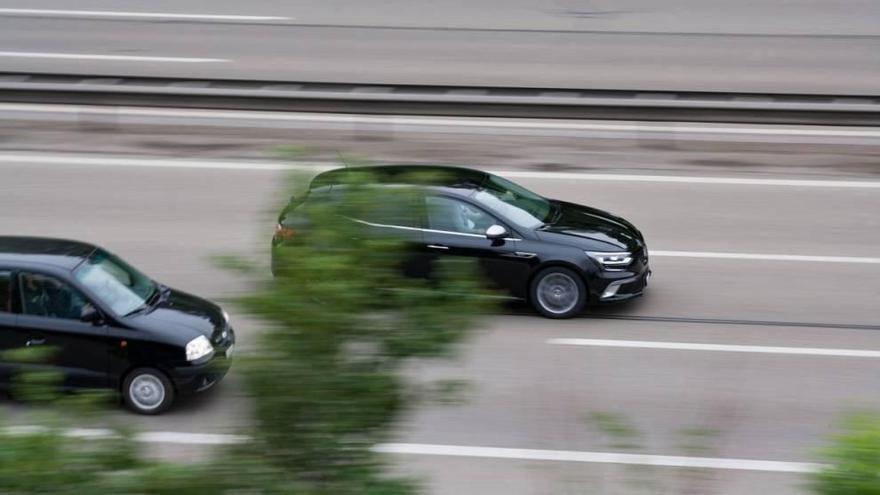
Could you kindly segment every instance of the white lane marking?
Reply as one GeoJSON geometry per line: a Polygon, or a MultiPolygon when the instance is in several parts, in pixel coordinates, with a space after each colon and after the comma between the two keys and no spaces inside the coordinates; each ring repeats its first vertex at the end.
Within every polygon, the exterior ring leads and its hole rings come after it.
{"type": "MultiPolygon", "coordinates": [[[[190,168],[248,170],[280,170],[309,169],[317,171],[339,168],[341,165],[328,162],[314,162],[294,165],[276,162],[250,162],[228,161],[187,160],[148,158],[72,156],[48,154],[11,154],[0,154],[0,163],[66,164],[71,165],[136,166],[166,168],[190,168]]],[[[489,170],[493,174],[514,178],[554,180],[610,181],[627,182],[650,182],[698,183],[727,185],[764,185],[798,187],[863,188],[876,189],[880,188],[880,181],[867,181],[809,180],[730,178],[714,177],[629,175],[619,174],[607,174],[489,170]]],[[[706,253],[706,257],[723,257],[727,254],[738,256],[734,253],[706,253]]],[[[675,256],[676,251],[662,251],[667,256],[675,256]]]]}
{"type": "Polygon", "coordinates": [[[773,254],[741,253],[717,252],[677,251],[649,250],[651,256],[720,259],[751,260],[782,261],[825,263],[847,263],[870,264],[880,264],[880,258],[870,257],[828,256],[773,254]]]}
{"type": "MultiPolygon", "coordinates": [[[[92,157],[51,155],[0,154],[0,163],[21,163],[55,165],[72,165],[124,167],[180,168],[273,171],[283,170],[308,169],[321,170],[320,166],[316,167],[309,167],[306,163],[299,167],[284,163],[274,162],[213,161],[199,160],[189,160],[150,158],[113,157],[92,157]]],[[[334,166],[325,168],[338,168],[334,166]]]]}
{"type": "Polygon", "coordinates": [[[803,187],[867,188],[872,189],[880,188],[880,181],[858,181],[791,179],[769,179],[717,177],[675,176],[638,175],[622,174],[607,174],[518,171],[502,170],[490,172],[507,177],[520,178],[562,180],[641,182],[705,184],[803,187]]]}
{"type": "Polygon", "coordinates": [[[97,11],[79,10],[28,9],[9,8],[0,8],[0,15],[11,16],[44,16],[48,17],[59,16],[81,17],[136,18],[175,20],[235,21],[291,21],[291,17],[273,16],[233,15],[203,14],[168,13],[144,12],[97,11]]]}
{"type": "MultiPolygon", "coordinates": [[[[803,473],[814,472],[824,466],[819,464],[796,462],[719,458],[629,454],[598,452],[526,449],[406,443],[387,443],[377,445],[374,450],[381,453],[415,455],[432,455],[465,457],[593,463],[604,463],[677,467],[803,473]]],[[[215,445],[238,444],[247,442],[252,438],[242,435],[155,431],[136,434],[135,441],[146,443],[164,443],[198,445],[215,445]]],[[[64,431],[66,435],[74,438],[91,439],[113,438],[117,435],[113,430],[76,428],[64,431]]],[[[22,435],[41,433],[49,430],[36,426],[16,426],[4,428],[6,433],[22,435]]]]}
{"type": "Polygon", "coordinates": [[[148,443],[170,443],[175,444],[218,445],[238,444],[250,441],[250,437],[243,435],[219,434],[193,433],[165,432],[144,432],[136,435],[136,439],[141,442],[148,443]]]}
{"type": "Polygon", "coordinates": [[[547,344],[560,345],[598,347],[632,348],[674,350],[725,352],[775,354],[848,357],[880,358],[880,351],[872,350],[821,348],[786,347],[739,345],[692,343],[652,341],[620,340],[569,338],[554,338],[548,340],[547,344]]]}
{"type": "Polygon", "coordinates": [[[380,444],[375,450],[382,453],[416,455],[424,455],[522,460],[592,463],[619,464],[687,468],[700,468],[730,470],[741,470],[798,473],[811,473],[821,469],[823,465],[811,463],[742,459],[694,457],[579,451],[551,450],[423,444],[402,443],[380,444]]]}
{"type": "Polygon", "coordinates": [[[0,105],[0,109],[17,109],[22,111],[68,113],[90,112],[98,114],[102,112],[118,115],[213,119],[224,120],[249,120],[315,122],[345,124],[375,124],[391,126],[430,126],[453,127],[534,129],[580,131],[600,131],[634,133],[652,132],[688,134],[722,134],[767,136],[873,138],[880,138],[880,128],[820,128],[786,127],[777,125],[759,126],[696,125],[676,123],[663,124],[634,122],[625,124],[609,123],[534,120],[526,119],[423,117],[379,116],[288,112],[158,108],[117,107],[111,109],[93,105],[7,104],[0,105]]]}
{"type": "Polygon", "coordinates": [[[36,58],[59,59],[82,60],[121,61],[156,62],[191,63],[206,63],[229,62],[225,59],[173,57],[147,56],[111,55],[95,54],[58,53],[40,52],[18,52],[0,51],[0,57],[23,58],[36,58]]]}
{"type": "MultiPolygon", "coordinates": [[[[162,443],[196,445],[224,445],[244,443],[250,441],[251,437],[243,435],[177,432],[158,431],[137,433],[133,438],[140,443],[162,443]]],[[[63,431],[64,435],[71,438],[90,439],[108,439],[117,437],[119,433],[111,429],[93,428],[72,428],[63,431]]],[[[30,435],[51,432],[48,428],[32,425],[19,425],[3,428],[4,433],[15,435],[30,435]]]]}

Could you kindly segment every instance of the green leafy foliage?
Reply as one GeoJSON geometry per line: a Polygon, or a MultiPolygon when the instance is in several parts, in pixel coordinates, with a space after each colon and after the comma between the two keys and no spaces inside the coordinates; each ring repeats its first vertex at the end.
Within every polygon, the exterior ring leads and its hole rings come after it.
{"type": "Polygon", "coordinates": [[[398,370],[410,358],[442,356],[466,333],[480,307],[473,266],[463,260],[448,260],[432,282],[403,278],[400,264],[408,255],[403,244],[393,238],[377,238],[366,232],[367,226],[351,219],[372,218],[374,211],[395,199],[416,193],[403,187],[391,193],[368,186],[373,181],[368,174],[353,174],[350,183],[332,201],[301,209],[308,227],[297,231],[296,238],[275,251],[276,278],[264,281],[259,289],[241,299],[244,309],[268,323],[268,329],[261,334],[258,353],[245,366],[249,387],[254,396],[257,424],[257,449],[301,483],[329,493],[364,493],[364,485],[393,483],[396,493],[407,493],[407,484],[382,479],[382,465],[370,447],[387,439],[393,421],[406,409],[408,393],[398,370]]]}
{"type": "Polygon", "coordinates": [[[860,414],[849,417],[844,424],[844,430],[823,453],[829,465],[816,474],[812,488],[815,493],[825,495],[880,495],[880,414],[860,414]]]}
{"type": "MultiPolygon", "coordinates": [[[[68,437],[58,428],[42,428],[35,431],[19,432],[14,429],[5,431],[0,440],[0,493],[11,495],[39,493],[52,494],[82,494],[85,487],[92,487],[98,490],[112,473],[130,470],[139,466],[131,444],[124,438],[84,441],[68,437]]],[[[107,491],[92,491],[88,493],[114,493],[107,491]]]]}
{"type": "Polygon", "coordinates": [[[51,362],[58,349],[49,346],[25,347],[5,351],[0,354],[0,360],[13,364],[22,372],[13,374],[13,380],[10,390],[15,397],[25,401],[47,403],[54,401],[58,398],[58,389],[63,379],[62,375],[47,365],[51,362]]]}

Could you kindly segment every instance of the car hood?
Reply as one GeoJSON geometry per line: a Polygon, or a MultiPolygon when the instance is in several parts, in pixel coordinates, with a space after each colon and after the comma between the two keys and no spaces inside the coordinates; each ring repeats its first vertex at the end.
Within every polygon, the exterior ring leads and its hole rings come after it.
{"type": "Polygon", "coordinates": [[[619,217],[605,211],[581,205],[553,200],[553,205],[558,208],[558,212],[552,222],[540,228],[538,232],[540,236],[546,238],[551,236],[561,240],[565,239],[578,246],[599,251],[626,250],[631,252],[635,251],[644,244],[641,233],[629,222],[619,217]]]}
{"type": "Polygon", "coordinates": [[[167,295],[152,308],[131,318],[130,323],[134,327],[146,330],[184,344],[193,338],[203,335],[209,338],[213,342],[220,340],[226,324],[222,308],[211,302],[193,295],[170,288],[167,295]]]}

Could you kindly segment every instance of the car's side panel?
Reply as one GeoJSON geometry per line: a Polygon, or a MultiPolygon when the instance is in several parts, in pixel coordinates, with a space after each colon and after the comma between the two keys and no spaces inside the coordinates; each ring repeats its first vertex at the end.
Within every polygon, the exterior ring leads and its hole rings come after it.
{"type": "Polygon", "coordinates": [[[457,256],[469,258],[476,261],[493,288],[510,291],[514,297],[525,297],[521,289],[522,282],[528,275],[530,262],[529,255],[519,255],[517,246],[518,241],[509,239],[492,240],[482,237],[434,231],[427,230],[425,234],[426,249],[429,254],[432,265],[445,256],[457,256]]]}
{"type": "Polygon", "coordinates": [[[17,316],[13,311],[11,298],[13,289],[12,278],[12,271],[0,266],[0,386],[8,384],[10,380],[14,367],[3,354],[7,351],[16,347],[16,342],[18,333],[16,325],[17,323],[17,316]]]}
{"type": "Polygon", "coordinates": [[[0,312],[0,386],[8,385],[17,366],[10,361],[6,353],[20,346],[21,335],[17,328],[17,315],[7,312],[0,312]]]}
{"type": "Polygon", "coordinates": [[[51,348],[53,352],[50,361],[64,376],[64,386],[71,388],[106,388],[108,384],[108,329],[104,326],[80,321],[21,314],[18,318],[17,325],[20,333],[25,336],[24,346],[38,346],[51,348]]]}
{"type": "Polygon", "coordinates": [[[123,328],[118,326],[110,326],[108,330],[108,340],[110,344],[108,348],[108,386],[112,388],[119,388],[127,372],[135,368],[147,366],[157,368],[171,376],[174,368],[187,365],[184,352],[179,346],[159,341],[151,337],[148,333],[141,330],[123,328]]]}

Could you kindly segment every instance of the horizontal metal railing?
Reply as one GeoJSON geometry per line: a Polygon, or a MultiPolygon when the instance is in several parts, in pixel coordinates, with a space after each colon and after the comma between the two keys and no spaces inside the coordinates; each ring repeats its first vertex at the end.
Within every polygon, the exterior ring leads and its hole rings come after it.
{"type": "Polygon", "coordinates": [[[855,96],[647,91],[439,86],[191,79],[147,77],[127,77],[10,73],[0,72],[0,102],[24,102],[231,109],[419,115],[442,115],[500,117],[603,119],[846,125],[880,125],[880,96],[855,96]]]}

